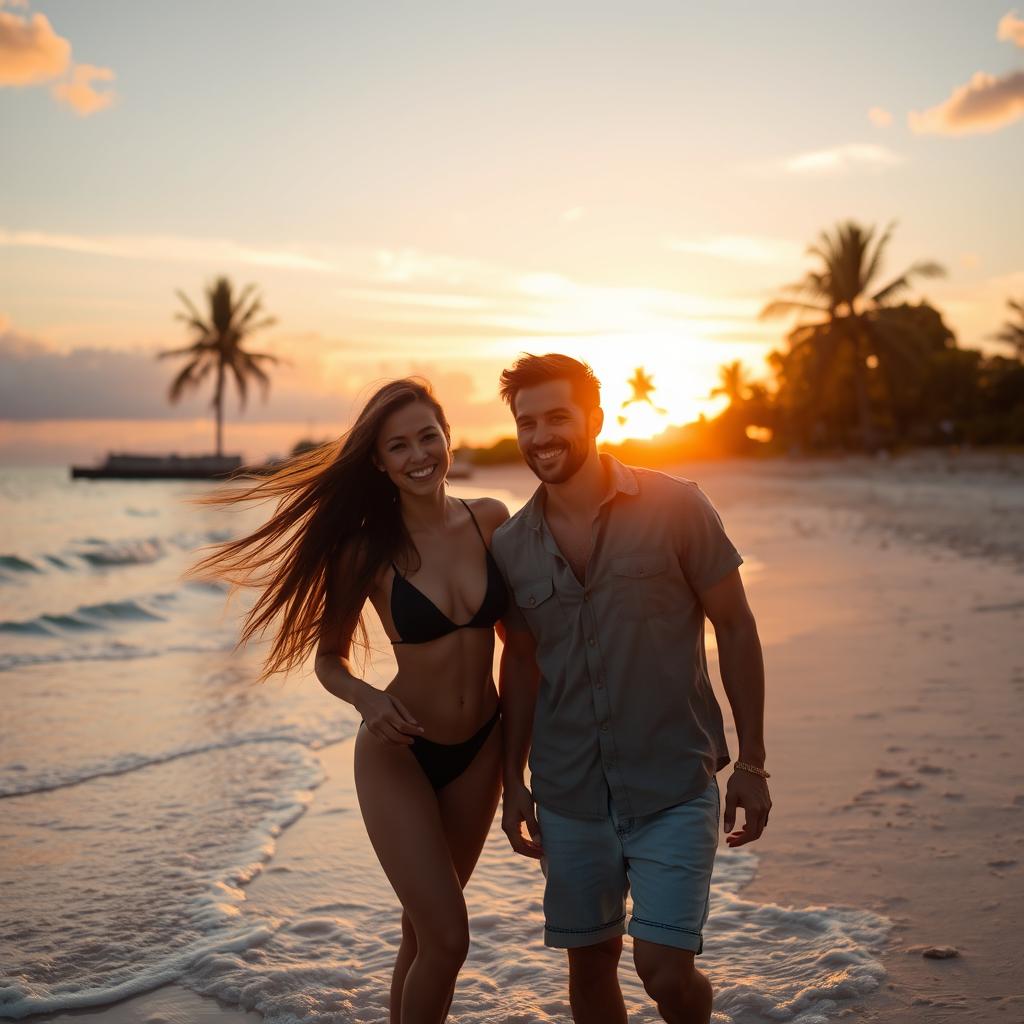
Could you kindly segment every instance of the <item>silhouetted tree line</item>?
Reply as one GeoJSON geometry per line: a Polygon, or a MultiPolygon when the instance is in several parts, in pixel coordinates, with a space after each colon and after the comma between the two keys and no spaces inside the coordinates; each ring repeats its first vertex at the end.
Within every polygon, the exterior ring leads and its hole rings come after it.
{"type": "Polygon", "coordinates": [[[788,452],[870,451],[920,445],[1024,445],[1024,302],[1008,300],[1011,317],[992,338],[1010,348],[1008,355],[988,355],[977,349],[961,348],[939,311],[928,303],[900,301],[915,278],[941,276],[944,268],[932,262],[918,262],[882,287],[877,284],[883,252],[891,236],[891,226],[876,239],[874,231],[846,221],[809,248],[818,265],[764,308],[761,317],[797,316],[783,348],[768,355],[770,378],[765,382],[750,382],[740,361],[720,368],[721,385],[711,393],[727,395],[730,405],[720,416],[669,430],[651,442],[629,441],[610,449],[633,461],[664,463],[683,458],[771,451],[788,452]]]}
{"type": "MultiPolygon", "coordinates": [[[[730,405],[717,417],[669,429],[655,439],[602,446],[627,460],[643,464],[663,464],[688,458],[771,452],[871,451],[919,445],[1024,445],[1024,300],[1008,300],[1011,317],[990,337],[1010,350],[1004,356],[961,347],[939,311],[925,301],[910,304],[904,297],[915,279],[941,276],[946,272],[937,262],[919,261],[883,285],[877,283],[893,226],[880,233],[848,220],[807,248],[817,265],[799,281],[786,287],[761,311],[761,318],[796,317],[783,349],[769,353],[769,380],[752,382],[740,360],[720,368],[720,384],[710,394],[727,396],[730,405]]],[[[223,276],[208,286],[206,317],[179,291],[187,311],[178,314],[193,336],[189,346],[159,353],[159,358],[185,356],[187,361],[170,385],[171,402],[213,377],[217,454],[222,452],[223,403],[228,381],[233,380],[244,407],[250,381],[259,385],[266,396],[271,381],[265,369],[282,362],[276,356],[247,349],[250,335],[276,322],[263,314],[262,299],[251,284],[238,293],[223,276]]],[[[515,439],[505,439],[488,448],[466,449],[464,455],[480,466],[520,460],[515,439]]],[[[645,402],[664,413],[653,401],[654,381],[640,366],[629,383],[634,394],[622,406],[645,402]]],[[[307,437],[294,445],[293,456],[324,443],[307,437]]]]}

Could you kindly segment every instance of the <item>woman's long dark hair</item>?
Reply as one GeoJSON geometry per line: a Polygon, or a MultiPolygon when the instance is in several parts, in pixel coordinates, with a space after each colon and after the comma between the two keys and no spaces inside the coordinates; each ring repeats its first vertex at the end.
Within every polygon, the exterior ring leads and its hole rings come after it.
{"type": "Polygon", "coordinates": [[[188,576],[227,580],[233,592],[242,587],[261,591],[243,623],[239,647],[280,621],[259,679],[298,667],[318,643],[330,580],[332,613],[345,622],[357,616],[354,643],[368,650],[368,637],[360,611],[377,571],[398,556],[414,560],[416,552],[402,519],[397,486],[373,464],[374,450],[383,421],[395,411],[414,402],[424,402],[434,413],[449,445],[451,428],[427,381],[410,377],[385,384],[370,397],[347,435],[287,461],[281,468],[265,478],[244,477],[245,488],[229,486],[196,500],[201,504],[227,507],[276,499],[276,511],[263,526],[244,537],[217,545],[188,572],[188,576]],[[343,553],[345,570],[339,571],[343,553]]]}

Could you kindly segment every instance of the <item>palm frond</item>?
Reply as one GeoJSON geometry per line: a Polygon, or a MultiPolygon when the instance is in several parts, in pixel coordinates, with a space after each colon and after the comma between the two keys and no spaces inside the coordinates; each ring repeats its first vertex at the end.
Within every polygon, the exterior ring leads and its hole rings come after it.
{"type": "Polygon", "coordinates": [[[947,273],[946,268],[941,264],[935,261],[919,261],[911,265],[907,272],[908,276],[931,278],[945,277],[947,273]]]}
{"type": "Polygon", "coordinates": [[[247,316],[240,324],[237,329],[244,334],[248,335],[277,323],[277,318],[273,317],[267,317],[255,323],[250,323],[247,316]]]}
{"type": "Polygon", "coordinates": [[[860,291],[866,291],[880,269],[883,255],[898,222],[894,220],[888,224],[875,244],[874,251],[863,272],[860,291]]]}
{"type": "Polygon", "coordinates": [[[806,295],[824,298],[828,298],[830,293],[829,277],[827,273],[823,274],[811,271],[807,273],[800,281],[781,286],[778,290],[784,294],[788,294],[797,296],[806,295]]]}
{"type": "Polygon", "coordinates": [[[184,291],[176,288],[175,293],[188,310],[189,314],[198,319],[201,319],[201,315],[196,307],[184,291]]]}
{"type": "Polygon", "coordinates": [[[227,363],[234,377],[239,396],[240,405],[240,409],[244,409],[246,405],[248,388],[245,365],[239,361],[232,360],[227,363]]]}
{"type": "Polygon", "coordinates": [[[928,261],[921,261],[914,264],[899,277],[871,296],[872,301],[876,304],[883,304],[897,294],[910,287],[912,277],[937,277],[944,276],[946,272],[944,267],[936,262],[928,261]]]}
{"type": "Polygon", "coordinates": [[[193,354],[197,355],[205,351],[205,347],[202,342],[196,342],[191,345],[176,349],[160,351],[156,355],[156,359],[162,359],[170,357],[176,357],[182,355],[193,354]]]}
{"type": "Polygon", "coordinates": [[[186,323],[203,338],[209,338],[213,336],[209,326],[200,319],[179,311],[174,314],[174,319],[186,323]]]}
{"type": "Polygon", "coordinates": [[[196,387],[205,374],[203,357],[196,357],[185,366],[176,376],[172,382],[168,396],[172,404],[177,403],[184,394],[196,387]]]}
{"type": "Polygon", "coordinates": [[[910,286],[910,282],[907,275],[902,275],[889,283],[881,289],[870,296],[872,303],[876,305],[882,305],[903,291],[907,290],[910,286]]]}
{"type": "Polygon", "coordinates": [[[245,353],[246,359],[246,366],[247,372],[259,382],[261,389],[262,396],[265,401],[269,396],[271,382],[270,378],[256,362],[252,359],[251,354],[245,353]]]}
{"type": "Polygon", "coordinates": [[[814,305],[809,303],[780,299],[769,303],[758,313],[758,319],[762,320],[783,317],[796,312],[812,312],[827,316],[830,312],[828,308],[814,305]]]}

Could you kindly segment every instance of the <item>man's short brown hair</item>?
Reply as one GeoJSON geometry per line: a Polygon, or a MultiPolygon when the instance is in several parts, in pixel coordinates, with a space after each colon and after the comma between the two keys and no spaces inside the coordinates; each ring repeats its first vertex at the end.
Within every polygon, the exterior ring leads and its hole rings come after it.
{"type": "Polygon", "coordinates": [[[503,371],[500,378],[500,396],[515,412],[515,398],[519,390],[553,380],[569,380],[574,397],[586,413],[600,405],[600,382],[588,364],[562,354],[551,353],[540,356],[527,354],[519,358],[512,367],[503,371]]]}

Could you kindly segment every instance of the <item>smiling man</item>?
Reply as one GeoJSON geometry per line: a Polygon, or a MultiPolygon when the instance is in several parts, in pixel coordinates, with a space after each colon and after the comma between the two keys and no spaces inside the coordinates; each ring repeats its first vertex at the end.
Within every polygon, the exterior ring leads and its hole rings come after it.
{"type": "Polygon", "coordinates": [[[694,967],[694,955],[701,953],[720,810],[716,773],[730,763],[720,710],[709,681],[704,644],[705,615],[715,624],[722,677],[736,725],[740,752],[726,790],[724,827],[730,847],[758,839],[770,811],[763,733],[764,676],[760,642],[739,574],[742,559],[726,535],[716,511],[695,483],[624,464],[596,450],[603,419],[598,382],[589,366],[564,355],[527,356],[501,375],[501,393],[514,414],[520,451],[541,484],[526,506],[493,534],[492,550],[514,596],[501,663],[501,697],[505,747],[503,827],[515,852],[540,859],[547,878],[544,899],[546,945],[568,949],[571,1006],[576,1024],[625,1024],[626,1012],[616,973],[625,931],[633,937],[634,964],[646,990],[667,1022],[708,1022],[713,995],[708,978],[694,967]],[[626,894],[632,892],[633,908],[626,929],[626,894]],[[528,753],[533,792],[523,781],[528,753]],[[744,809],[744,826],[735,832],[737,807],[744,809]]]}

